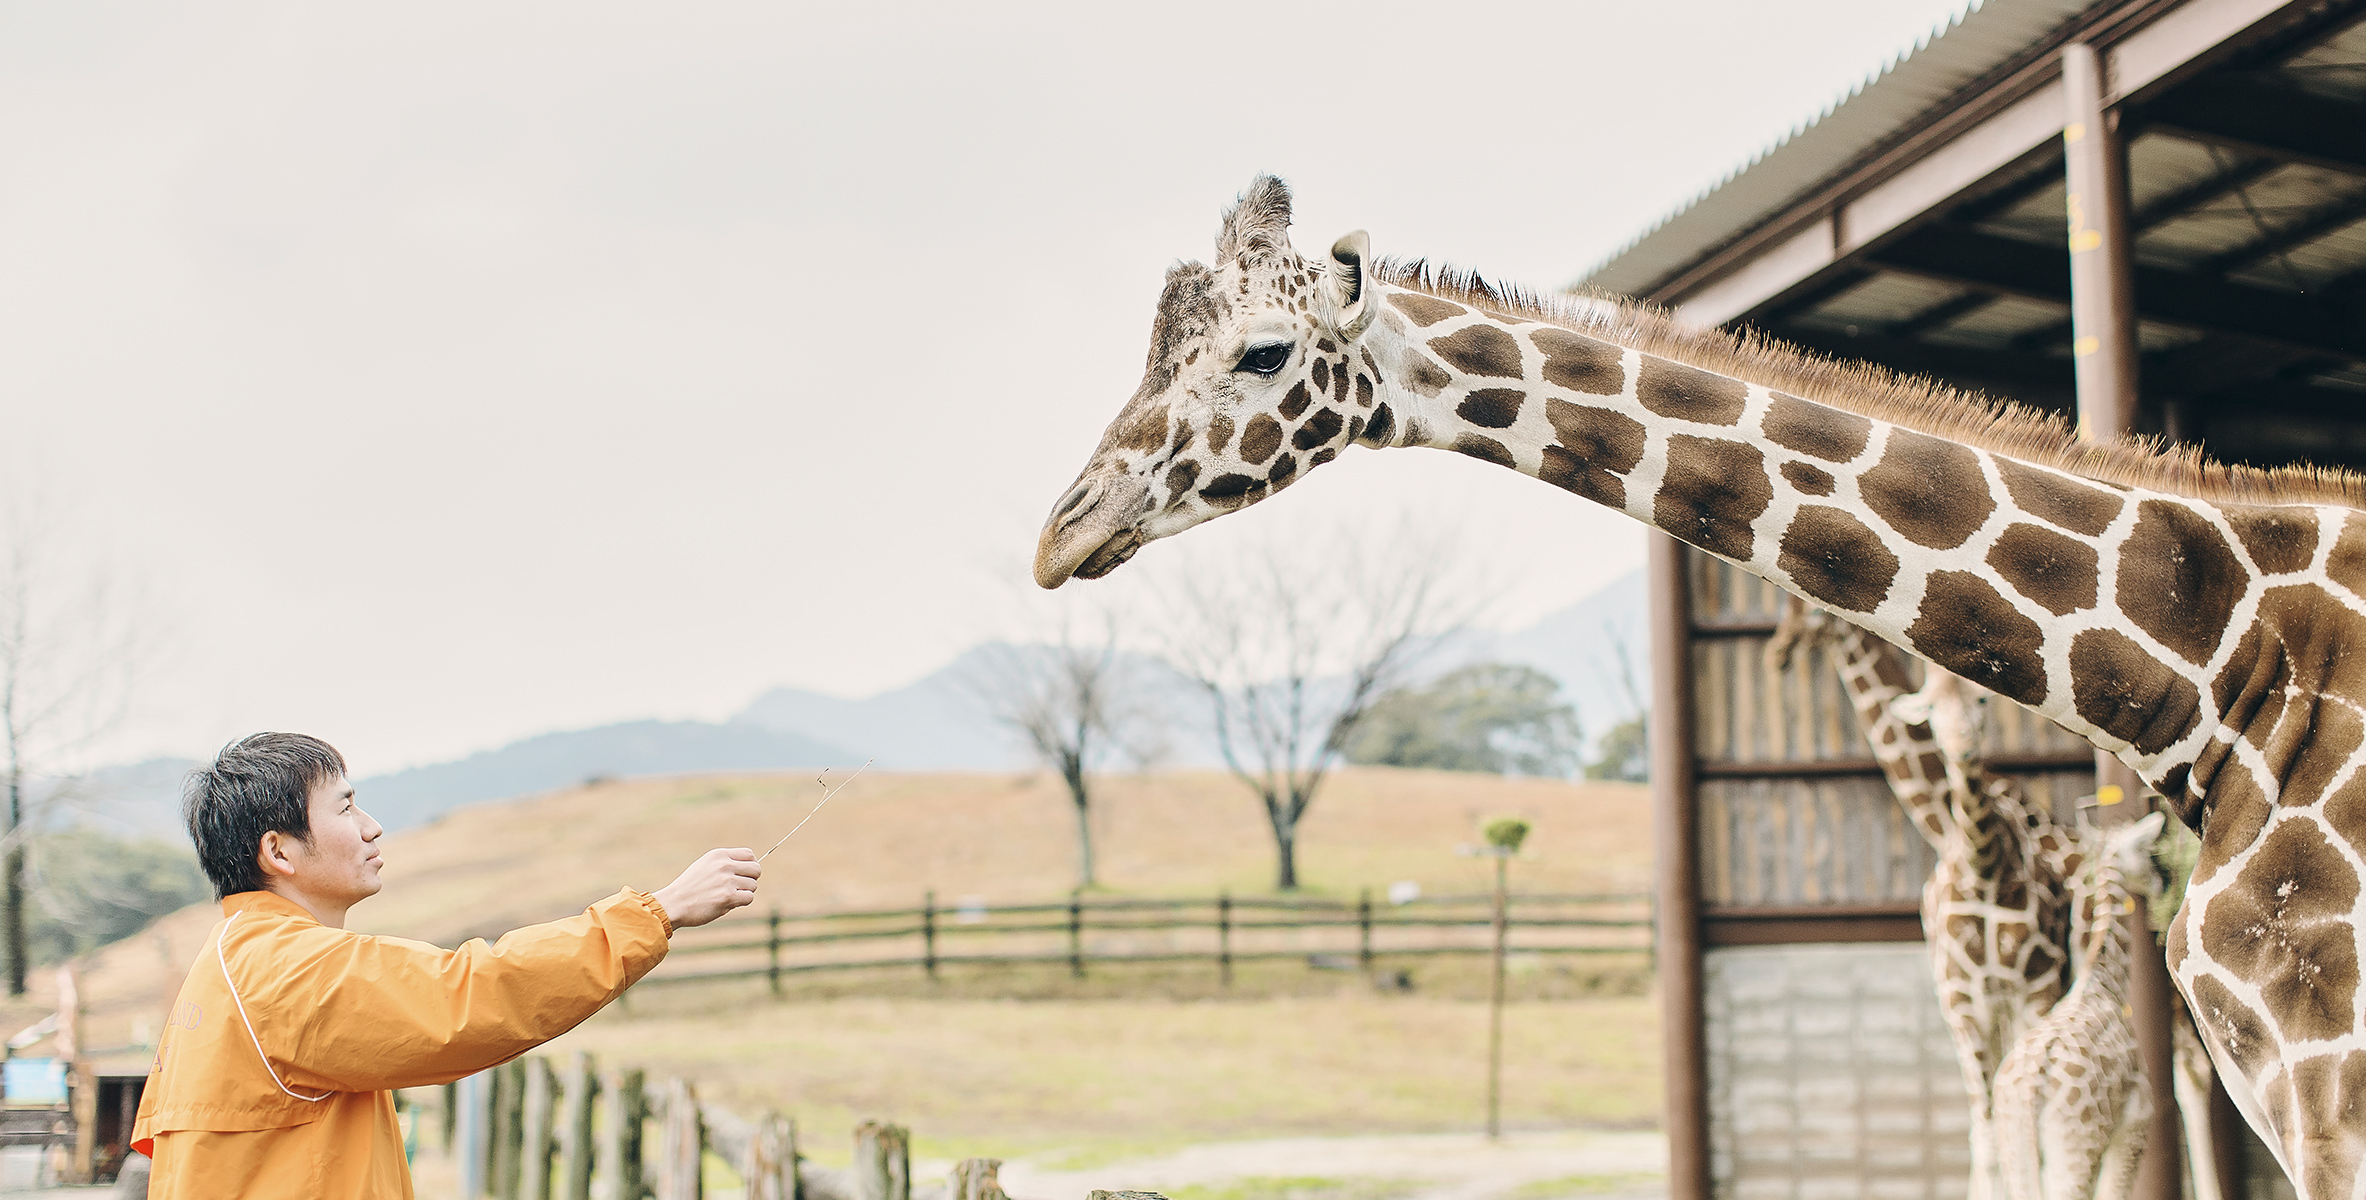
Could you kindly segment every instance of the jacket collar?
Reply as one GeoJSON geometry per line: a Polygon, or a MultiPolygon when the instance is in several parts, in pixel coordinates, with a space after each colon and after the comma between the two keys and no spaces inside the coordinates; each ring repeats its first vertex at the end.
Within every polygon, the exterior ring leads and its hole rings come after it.
{"type": "Polygon", "coordinates": [[[282,916],[317,924],[316,918],[299,905],[270,891],[251,891],[233,894],[220,901],[225,918],[245,912],[282,916]]]}

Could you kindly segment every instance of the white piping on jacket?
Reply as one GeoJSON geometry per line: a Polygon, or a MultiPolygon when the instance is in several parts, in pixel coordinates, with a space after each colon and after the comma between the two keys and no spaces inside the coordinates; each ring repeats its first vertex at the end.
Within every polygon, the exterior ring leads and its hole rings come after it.
{"type": "Polygon", "coordinates": [[[221,966],[225,980],[248,1033],[267,1072],[282,1092],[294,1098],[309,1102],[324,1101],[336,1093],[332,1092],[316,1096],[307,1096],[289,1089],[277,1074],[260,1044],[234,982],[229,973],[222,948],[229,926],[241,913],[236,913],[225,920],[216,941],[217,961],[221,966]]]}

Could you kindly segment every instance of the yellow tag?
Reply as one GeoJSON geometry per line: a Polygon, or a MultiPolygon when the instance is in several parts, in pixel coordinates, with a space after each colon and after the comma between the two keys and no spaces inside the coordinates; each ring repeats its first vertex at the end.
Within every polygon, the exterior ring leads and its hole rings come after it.
{"type": "Polygon", "coordinates": [[[2102,238],[2099,230],[2090,228],[2080,230],[2073,234],[2070,240],[2070,248],[2073,253],[2095,250],[2101,246],[2102,238]]]}
{"type": "Polygon", "coordinates": [[[2110,806],[2120,804],[2124,799],[2124,791],[2119,785],[2102,785],[2098,790],[2096,797],[2098,806],[2110,806]]]}
{"type": "Polygon", "coordinates": [[[2097,353],[2100,348],[2099,337],[2092,335],[2077,338],[2074,344],[2074,356],[2083,357],[2097,353]]]}
{"type": "Polygon", "coordinates": [[[2084,139],[2086,133],[2084,123],[2069,123],[2062,132],[2065,143],[2074,143],[2084,139]]]}

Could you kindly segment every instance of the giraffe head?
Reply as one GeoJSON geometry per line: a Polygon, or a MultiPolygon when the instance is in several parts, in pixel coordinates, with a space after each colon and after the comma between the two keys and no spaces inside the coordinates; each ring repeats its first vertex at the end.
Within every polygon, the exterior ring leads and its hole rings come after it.
{"type": "Polygon", "coordinates": [[[1223,218],[1213,268],[1192,261],[1170,268],[1154,319],[1145,376],[1041,531],[1033,572],[1040,586],[1055,589],[1071,577],[1100,578],[1128,560],[1141,546],[1260,500],[1334,457],[1352,441],[1382,442],[1394,421],[1385,404],[1375,404],[1376,366],[1359,344],[1375,310],[1367,284],[1368,238],[1360,231],[1343,236],[1318,261],[1301,258],[1289,244],[1290,198],[1284,183],[1259,176],[1223,218]]]}
{"type": "Polygon", "coordinates": [[[2156,810],[2139,819],[2101,830],[2101,850],[2096,856],[2097,869],[2116,873],[2128,893],[2136,903],[2144,903],[2158,890],[2162,882],[2151,852],[2161,833],[2166,818],[2164,813],[2156,810]]]}

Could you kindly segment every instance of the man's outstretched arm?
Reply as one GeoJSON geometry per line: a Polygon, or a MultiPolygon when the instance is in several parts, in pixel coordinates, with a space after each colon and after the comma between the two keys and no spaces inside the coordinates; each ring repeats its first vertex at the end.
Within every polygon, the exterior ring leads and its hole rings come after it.
{"type": "Polygon", "coordinates": [[[363,1091],[440,1084],[506,1061],[575,1027],[662,961],[672,930],[702,925],[752,901],[762,868],[745,848],[710,850],[665,887],[646,895],[626,889],[574,917],[512,931],[490,946],[475,939],[452,951],[403,939],[349,935],[316,927],[282,927],[242,939],[234,929],[225,936],[225,960],[260,1045],[288,1088],[298,1092],[363,1091]]]}

